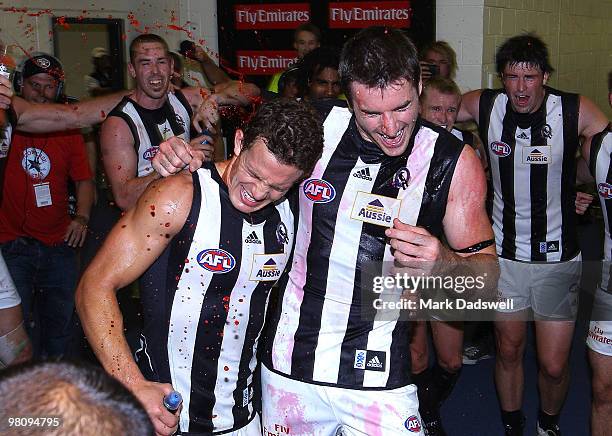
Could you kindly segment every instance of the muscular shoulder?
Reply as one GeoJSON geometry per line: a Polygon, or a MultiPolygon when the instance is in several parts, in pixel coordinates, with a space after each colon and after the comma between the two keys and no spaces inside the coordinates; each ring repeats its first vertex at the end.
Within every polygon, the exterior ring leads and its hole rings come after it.
{"type": "Polygon", "coordinates": [[[136,206],[136,214],[142,216],[159,218],[161,223],[167,217],[168,228],[170,229],[182,226],[186,220],[192,204],[193,192],[193,186],[192,175],[187,170],[180,173],[161,179],[155,181],[150,184],[139,199],[136,206]]]}

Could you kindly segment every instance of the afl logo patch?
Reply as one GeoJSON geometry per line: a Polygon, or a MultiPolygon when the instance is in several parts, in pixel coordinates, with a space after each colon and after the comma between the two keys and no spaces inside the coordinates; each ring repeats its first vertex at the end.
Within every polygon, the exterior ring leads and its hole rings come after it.
{"type": "Polygon", "coordinates": [[[306,197],[311,201],[318,203],[327,203],[332,201],[335,197],[336,193],[334,187],[328,182],[324,180],[320,179],[310,179],[305,183],[303,187],[303,191],[306,197]]]}
{"type": "Polygon", "coordinates": [[[234,257],[228,252],[222,249],[208,249],[200,252],[197,257],[198,264],[205,269],[213,273],[226,273],[232,270],[235,266],[236,262],[234,257]]]}
{"type": "Polygon", "coordinates": [[[605,199],[611,199],[612,197],[612,185],[608,183],[600,183],[597,185],[597,189],[600,196],[605,199]]]}
{"type": "Polygon", "coordinates": [[[411,432],[418,433],[421,431],[421,426],[419,418],[415,415],[411,415],[408,419],[407,418],[404,424],[405,428],[411,432]]]}
{"type": "Polygon", "coordinates": [[[503,142],[496,141],[496,142],[491,143],[490,148],[492,153],[500,157],[506,157],[510,155],[511,153],[511,147],[507,144],[503,142]]]}
{"type": "Polygon", "coordinates": [[[152,147],[148,149],[143,153],[143,159],[150,161],[153,159],[159,150],[159,147],[152,147]]]}

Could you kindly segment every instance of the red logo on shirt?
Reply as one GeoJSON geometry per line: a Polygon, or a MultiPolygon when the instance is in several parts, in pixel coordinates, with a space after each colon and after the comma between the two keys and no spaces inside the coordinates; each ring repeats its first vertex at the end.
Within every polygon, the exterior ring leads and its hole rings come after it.
{"type": "Polygon", "coordinates": [[[412,415],[406,420],[404,424],[405,428],[411,432],[417,433],[421,431],[421,426],[419,418],[415,415],[412,415]]]}
{"type": "Polygon", "coordinates": [[[208,249],[198,253],[197,260],[198,264],[207,270],[213,273],[226,273],[232,270],[236,263],[235,258],[228,252],[222,249],[208,249]]]}
{"type": "Polygon", "coordinates": [[[496,142],[491,143],[490,148],[493,154],[494,154],[500,157],[506,157],[510,155],[511,153],[511,147],[507,144],[503,142],[496,141],[496,142]]]}
{"type": "Polygon", "coordinates": [[[324,180],[320,179],[311,179],[306,182],[303,188],[304,193],[308,199],[316,203],[326,203],[330,202],[334,199],[336,194],[333,186],[328,182],[324,180]]]}

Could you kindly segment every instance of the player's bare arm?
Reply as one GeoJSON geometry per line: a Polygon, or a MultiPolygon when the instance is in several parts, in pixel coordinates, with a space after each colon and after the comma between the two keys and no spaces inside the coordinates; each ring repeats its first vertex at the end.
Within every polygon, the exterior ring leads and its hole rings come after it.
{"type": "Polygon", "coordinates": [[[76,306],[87,337],[96,355],[106,370],[132,391],[144,405],[154,424],[157,434],[172,435],[178,423],[178,417],[165,410],[162,404],[162,397],[173,389],[170,385],[151,382],[144,379],[132,356],[123,332],[125,327],[115,294],[117,290],[137,279],[155,260],[184,225],[191,206],[193,187],[190,174],[180,174],[151,184],[139,200],[136,207],[125,214],[115,226],[107,238],[103,246],[83,275],[76,292],[76,306]]]}

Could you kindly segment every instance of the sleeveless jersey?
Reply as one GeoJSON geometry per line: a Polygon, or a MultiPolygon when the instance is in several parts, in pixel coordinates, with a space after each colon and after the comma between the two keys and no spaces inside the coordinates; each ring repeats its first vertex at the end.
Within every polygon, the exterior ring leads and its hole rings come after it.
{"type": "Polygon", "coordinates": [[[362,290],[362,273],[382,275],[383,264],[390,265],[393,258],[384,233],[396,216],[406,223],[427,228],[433,235],[440,235],[452,176],[463,145],[446,130],[418,119],[405,154],[398,157],[387,157],[376,144],[364,140],[359,133],[354,119],[347,108],[333,107],[324,120],[324,151],[311,176],[301,184],[299,192],[300,215],[296,227],[296,241],[291,269],[279,295],[279,305],[273,316],[263,360],[270,370],[300,381],[357,389],[390,389],[411,384],[410,337],[410,322],[398,321],[400,313],[379,313],[366,301],[373,292],[365,278],[362,290]]]}
{"type": "Polygon", "coordinates": [[[503,90],[484,90],[480,96],[479,132],[487,153],[491,175],[493,202],[492,217],[498,255],[511,260],[556,262],[570,260],[578,254],[579,248],[577,240],[575,210],[575,181],[576,169],[575,156],[579,145],[578,122],[579,95],[561,92],[545,86],[545,98],[540,108],[532,114],[517,114],[503,90]]]}
{"type": "Polygon", "coordinates": [[[114,116],[123,119],[128,125],[134,140],[134,145],[138,158],[137,177],[145,176],[153,172],[151,161],[157,152],[160,143],[176,135],[189,142],[190,138],[190,125],[192,114],[192,110],[187,100],[179,90],[174,93],[170,93],[164,105],[158,109],[146,109],[139,105],[128,96],[124,97],[120,103],[109,113],[109,117],[114,116]]]}
{"type": "Polygon", "coordinates": [[[194,191],[193,203],[185,225],[156,262],[149,286],[141,290],[144,313],[144,325],[140,348],[136,353],[138,364],[145,377],[150,380],[170,383],[183,396],[183,407],[180,419],[181,432],[227,432],[246,426],[256,414],[252,405],[257,346],[264,323],[270,289],[279,278],[287,262],[294,237],[293,212],[287,199],[249,215],[241,213],[232,206],[225,185],[213,164],[208,164],[193,174],[194,191]]]}

